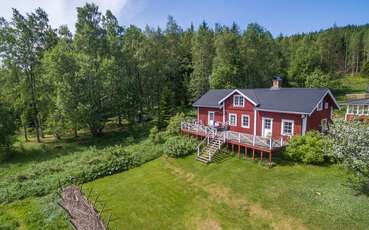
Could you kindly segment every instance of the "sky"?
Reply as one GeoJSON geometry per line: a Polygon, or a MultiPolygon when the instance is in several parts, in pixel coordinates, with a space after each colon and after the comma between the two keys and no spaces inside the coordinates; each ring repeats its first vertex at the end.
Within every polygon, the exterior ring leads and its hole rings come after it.
{"type": "Polygon", "coordinates": [[[9,20],[11,17],[11,8],[16,8],[22,13],[30,12],[40,6],[48,13],[51,25],[56,28],[61,25],[66,24],[73,32],[76,19],[76,7],[84,5],[87,2],[95,2],[103,13],[109,8],[118,19],[121,25],[127,26],[132,24],[144,28],[147,24],[153,27],[165,27],[168,15],[172,15],[180,26],[185,29],[193,23],[196,27],[204,20],[213,26],[216,23],[231,25],[233,21],[239,25],[241,29],[245,29],[248,24],[254,22],[258,23],[267,29],[275,36],[280,34],[289,35],[298,33],[315,31],[333,26],[333,25],[342,26],[350,24],[364,24],[369,23],[369,0],[361,0],[285,0],[92,0],[88,1],[80,0],[1,0],[0,16],[4,17],[9,20]]]}

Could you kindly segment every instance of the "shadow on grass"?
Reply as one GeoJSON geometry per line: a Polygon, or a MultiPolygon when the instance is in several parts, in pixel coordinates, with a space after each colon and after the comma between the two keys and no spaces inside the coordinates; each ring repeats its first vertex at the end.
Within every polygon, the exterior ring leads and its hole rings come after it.
{"type": "Polygon", "coordinates": [[[350,175],[347,179],[346,183],[343,184],[343,186],[347,187],[354,190],[355,192],[355,196],[359,196],[363,195],[367,197],[369,197],[369,183],[368,178],[363,178],[355,177],[354,175],[350,175]]]}

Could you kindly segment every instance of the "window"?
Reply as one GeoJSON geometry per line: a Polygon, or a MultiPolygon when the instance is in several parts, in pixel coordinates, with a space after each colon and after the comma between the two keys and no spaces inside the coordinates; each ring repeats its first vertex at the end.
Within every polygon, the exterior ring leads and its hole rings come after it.
{"type": "Polygon", "coordinates": [[[271,120],[269,119],[265,119],[264,122],[264,129],[271,129],[271,120]]]}
{"type": "Polygon", "coordinates": [[[358,115],[364,114],[363,113],[363,106],[362,105],[358,105],[358,115]]]}
{"type": "Polygon", "coordinates": [[[322,101],[320,102],[319,103],[317,107],[317,111],[321,111],[323,108],[323,102],[322,101]]]}
{"type": "Polygon", "coordinates": [[[369,105],[364,105],[364,114],[368,115],[369,113],[369,105]]]}
{"type": "Polygon", "coordinates": [[[236,107],[243,107],[244,105],[244,98],[240,95],[234,95],[233,100],[233,106],[236,107]]]}
{"type": "Polygon", "coordinates": [[[359,106],[355,105],[353,107],[353,114],[356,114],[357,116],[358,112],[358,107],[359,106]]]}
{"type": "Polygon", "coordinates": [[[229,116],[229,125],[232,126],[237,126],[237,115],[235,114],[230,113],[229,116]]]}
{"type": "Polygon", "coordinates": [[[283,135],[292,136],[294,131],[294,121],[292,120],[282,120],[282,132],[281,134],[283,135]]]}
{"type": "Polygon", "coordinates": [[[352,105],[348,105],[348,112],[349,114],[353,114],[354,112],[354,106],[352,105]]]}
{"type": "Polygon", "coordinates": [[[325,102],[324,107],[324,109],[328,109],[329,107],[329,103],[327,102],[325,102]]]}
{"type": "Polygon", "coordinates": [[[241,119],[242,123],[241,123],[243,128],[249,128],[249,124],[250,116],[248,115],[242,115],[242,121],[241,119]]]}

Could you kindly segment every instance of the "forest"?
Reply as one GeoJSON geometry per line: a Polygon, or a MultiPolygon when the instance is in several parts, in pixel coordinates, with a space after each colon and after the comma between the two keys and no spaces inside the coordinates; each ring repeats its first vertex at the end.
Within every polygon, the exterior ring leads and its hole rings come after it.
{"type": "Polygon", "coordinates": [[[59,139],[68,134],[78,136],[79,130],[86,129],[94,136],[102,135],[106,122],[114,118],[120,125],[125,121],[136,124],[152,119],[159,129],[166,126],[168,118],[180,110],[190,106],[192,102],[211,88],[237,88],[270,87],[272,76],[283,75],[287,86],[300,87],[332,87],[332,81],[348,74],[369,76],[369,25],[339,27],[335,26],[321,31],[286,36],[280,35],[275,37],[259,24],[251,23],[245,28],[241,28],[235,23],[229,26],[217,24],[211,26],[205,21],[196,28],[192,26],[185,29],[180,27],[170,15],[165,28],[154,28],[147,26],[143,29],[133,26],[121,26],[111,11],[100,12],[98,6],[93,4],[87,4],[78,8],[74,34],[65,25],[53,29],[49,23],[47,12],[39,8],[33,12],[23,15],[14,8],[12,20],[0,19],[0,114],[2,121],[0,128],[0,145],[9,146],[12,142],[12,136],[18,130],[22,130],[26,141],[34,134],[37,141],[41,142],[44,135],[49,132],[59,139]]]}

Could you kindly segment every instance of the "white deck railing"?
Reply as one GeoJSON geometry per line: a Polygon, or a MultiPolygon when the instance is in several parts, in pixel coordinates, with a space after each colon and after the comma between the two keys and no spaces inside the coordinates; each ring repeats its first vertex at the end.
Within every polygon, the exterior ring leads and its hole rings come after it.
{"type": "MultiPolygon", "coordinates": [[[[254,146],[259,146],[271,149],[276,148],[282,147],[288,144],[288,142],[282,138],[278,140],[273,139],[260,136],[232,131],[218,131],[217,129],[207,126],[201,124],[195,121],[190,122],[181,122],[181,129],[189,132],[201,134],[205,135],[205,139],[209,143],[211,139],[213,139],[217,134],[222,135],[224,142],[227,140],[230,140],[254,146]]],[[[201,142],[198,147],[199,152],[203,142],[201,142]]]]}

